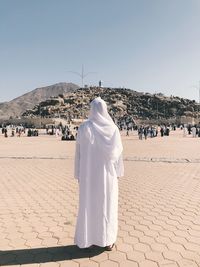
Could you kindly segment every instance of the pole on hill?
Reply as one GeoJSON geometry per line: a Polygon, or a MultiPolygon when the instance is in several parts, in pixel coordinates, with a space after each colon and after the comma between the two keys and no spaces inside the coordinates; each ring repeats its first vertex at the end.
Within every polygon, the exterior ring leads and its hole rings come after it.
{"type": "Polygon", "coordinates": [[[90,74],[93,74],[97,72],[89,72],[85,73],[84,70],[84,66],[82,63],[82,68],[80,74],[79,72],[71,71],[67,71],[70,72],[80,77],[81,79],[81,86],[83,89],[84,83],[84,78],[90,74]]]}

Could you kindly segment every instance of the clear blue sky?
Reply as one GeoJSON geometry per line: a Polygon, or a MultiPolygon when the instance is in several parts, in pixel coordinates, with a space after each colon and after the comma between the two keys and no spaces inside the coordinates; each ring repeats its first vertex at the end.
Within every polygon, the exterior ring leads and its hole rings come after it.
{"type": "Polygon", "coordinates": [[[81,67],[84,63],[85,72],[97,72],[86,76],[84,83],[96,85],[100,79],[104,81],[105,86],[130,88],[135,90],[154,93],[161,92],[167,95],[176,95],[198,100],[198,91],[195,87],[200,79],[200,0],[195,0],[0,0],[0,102],[10,100],[35,88],[60,82],[73,82],[80,85],[82,80],[69,70],[81,72],[81,67]]]}

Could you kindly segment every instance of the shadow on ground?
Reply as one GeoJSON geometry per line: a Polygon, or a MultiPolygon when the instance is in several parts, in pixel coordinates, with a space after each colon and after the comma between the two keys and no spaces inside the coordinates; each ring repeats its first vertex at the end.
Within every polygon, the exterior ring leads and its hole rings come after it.
{"type": "Polygon", "coordinates": [[[76,246],[74,245],[70,245],[68,246],[60,247],[38,248],[30,249],[14,250],[4,251],[0,251],[0,266],[5,266],[36,263],[43,263],[55,261],[60,261],[76,259],[93,257],[102,253],[106,250],[102,248],[94,246],[88,249],[80,249],[76,246]]]}

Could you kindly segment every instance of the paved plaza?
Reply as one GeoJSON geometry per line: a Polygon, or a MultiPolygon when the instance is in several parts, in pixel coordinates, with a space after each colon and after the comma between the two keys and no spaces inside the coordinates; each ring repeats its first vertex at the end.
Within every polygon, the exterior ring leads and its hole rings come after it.
{"type": "Polygon", "coordinates": [[[0,266],[59,267],[173,267],[200,267],[200,138],[184,137],[181,131],[170,132],[170,137],[160,137],[140,141],[135,133],[131,133],[127,138],[123,132],[125,176],[119,180],[119,231],[115,249],[111,252],[106,252],[97,247],[86,250],[80,250],[75,246],[73,241],[78,205],[78,183],[73,177],[73,170],[75,142],[62,141],[54,136],[22,137],[5,138],[0,134],[0,266]]]}

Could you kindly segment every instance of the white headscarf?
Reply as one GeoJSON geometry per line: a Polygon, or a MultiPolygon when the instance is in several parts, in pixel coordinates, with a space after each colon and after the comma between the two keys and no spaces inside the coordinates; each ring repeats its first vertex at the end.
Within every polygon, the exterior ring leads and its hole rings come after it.
{"type": "Polygon", "coordinates": [[[100,97],[96,97],[91,103],[91,107],[89,116],[88,120],[89,124],[90,125],[88,131],[89,130],[90,139],[91,143],[96,143],[99,147],[100,151],[102,151],[105,155],[105,157],[111,160],[117,160],[121,154],[123,149],[121,141],[121,137],[119,131],[117,127],[114,123],[107,110],[107,106],[104,100],[103,101],[100,97]]]}

